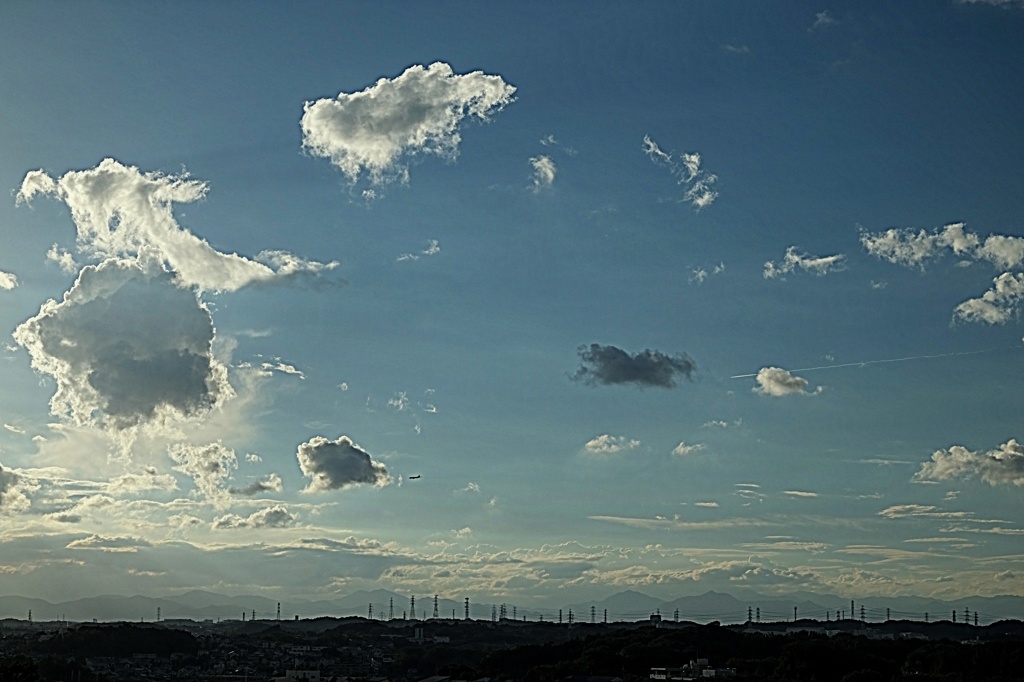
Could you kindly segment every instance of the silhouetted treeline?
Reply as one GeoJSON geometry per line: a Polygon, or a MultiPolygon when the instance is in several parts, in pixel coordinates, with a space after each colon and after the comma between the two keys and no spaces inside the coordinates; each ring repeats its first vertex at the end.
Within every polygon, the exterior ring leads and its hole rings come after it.
{"type": "Polygon", "coordinates": [[[307,662],[331,660],[330,665],[364,664],[369,675],[408,682],[439,674],[457,680],[495,679],[552,682],[583,676],[620,677],[626,682],[647,681],[652,667],[677,668],[704,658],[712,669],[734,669],[736,682],[1006,682],[1024,680],[1024,624],[1014,620],[963,632],[941,622],[925,626],[931,639],[897,622],[873,625],[849,621],[844,629],[827,630],[820,623],[767,625],[766,632],[754,628],[678,623],[658,628],[636,624],[593,624],[565,627],[550,623],[504,623],[449,621],[384,625],[361,619],[311,621],[196,627],[196,635],[177,629],[139,624],[83,625],[55,633],[23,633],[0,659],[0,682],[28,682],[72,679],[87,682],[103,682],[99,675],[89,671],[85,660],[106,657],[125,659],[141,654],[176,660],[181,665],[207,666],[219,660],[257,656],[303,644],[313,658],[307,662]],[[196,660],[201,638],[205,653],[196,660]],[[966,636],[953,640],[947,632],[966,636]]]}
{"type": "Polygon", "coordinates": [[[1008,640],[977,642],[930,641],[907,639],[875,639],[849,634],[833,635],[802,633],[786,635],[751,634],[710,626],[674,630],[638,629],[556,643],[516,647],[493,652],[483,659],[480,672],[485,675],[505,675],[530,682],[564,679],[572,675],[616,676],[635,680],[648,677],[651,667],[679,667],[698,658],[707,659],[713,668],[735,668],[737,680],[841,682],[918,682],[974,680],[1005,682],[1024,680],[1024,642],[1008,640]]]}
{"type": "Polygon", "coordinates": [[[69,630],[37,645],[39,651],[70,656],[111,657],[129,657],[139,654],[151,654],[164,657],[177,653],[195,656],[199,647],[198,642],[192,634],[184,631],[156,626],[147,626],[121,623],[114,625],[86,625],[69,630]]]}

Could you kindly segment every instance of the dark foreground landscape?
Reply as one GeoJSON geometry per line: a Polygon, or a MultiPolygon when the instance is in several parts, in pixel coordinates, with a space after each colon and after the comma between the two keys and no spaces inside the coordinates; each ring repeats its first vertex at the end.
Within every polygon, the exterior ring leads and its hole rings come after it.
{"type": "Polygon", "coordinates": [[[867,624],[859,620],[756,623],[729,625],[668,622],[558,624],[547,622],[441,620],[374,620],[352,617],[286,621],[202,622],[180,620],[151,623],[37,623],[8,619],[0,622],[0,682],[154,680],[363,680],[407,682],[461,680],[508,680],[594,682],[727,678],[735,680],[896,681],[1024,680],[1024,622],[1009,619],[980,627],[964,623],[900,621],[867,624]]]}

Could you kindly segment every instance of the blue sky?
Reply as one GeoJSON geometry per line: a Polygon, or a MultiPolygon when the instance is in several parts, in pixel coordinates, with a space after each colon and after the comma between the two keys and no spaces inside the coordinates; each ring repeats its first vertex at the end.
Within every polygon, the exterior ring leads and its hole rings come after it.
{"type": "Polygon", "coordinates": [[[819,591],[847,596],[1021,594],[1024,584],[1021,417],[1024,180],[1022,7],[1020,3],[933,1],[898,3],[436,3],[5,3],[0,10],[0,181],[10,192],[0,207],[0,324],[6,335],[0,365],[0,565],[5,591],[56,600],[105,593],[161,595],[195,588],[290,598],[323,598],[371,588],[544,606],[596,599],[629,587],[665,598],[714,590],[819,591]]]}

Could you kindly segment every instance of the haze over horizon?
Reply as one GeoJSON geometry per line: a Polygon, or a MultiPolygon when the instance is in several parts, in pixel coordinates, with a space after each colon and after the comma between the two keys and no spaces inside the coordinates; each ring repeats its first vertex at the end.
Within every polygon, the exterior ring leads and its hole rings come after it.
{"type": "Polygon", "coordinates": [[[659,599],[747,589],[768,596],[812,592],[850,598],[1024,595],[1024,371],[1024,133],[1024,3],[1013,0],[941,0],[771,4],[750,2],[548,3],[132,3],[111,0],[89,3],[9,2],[0,7],[0,183],[10,194],[0,205],[0,359],[0,593],[59,602],[103,594],[158,596],[197,590],[323,601],[360,590],[532,603],[583,603],[633,588],[659,599]]]}

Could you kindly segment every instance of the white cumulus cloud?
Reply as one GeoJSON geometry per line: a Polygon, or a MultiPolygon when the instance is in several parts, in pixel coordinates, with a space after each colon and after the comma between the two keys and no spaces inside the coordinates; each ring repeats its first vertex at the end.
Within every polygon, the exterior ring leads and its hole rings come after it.
{"type": "Polygon", "coordinates": [[[1018,309],[1024,297],[1024,273],[1013,274],[1007,272],[1000,275],[993,280],[993,286],[979,298],[969,299],[957,305],[954,311],[954,317],[967,322],[982,322],[990,324],[1003,324],[1012,318],[1018,309]]]}
{"type": "Polygon", "coordinates": [[[283,505],[274,505],[256,511],[247,517],[243,517],[233,514],[227,514],[215,519],[212,525],[214,529],[265,528],[284,528],[294,525],[298,518],[283,505]]]}
{"type": "Polygon", "coordinates": [[[870,254],[892,263],[909,267],[923,268],[926,262],[941,255],[948,249],[962,259],[961,263],[968,264],[972,261],[987,261],[997,268],[1004,271],[993,280],[993,286],[979,297],[966,300],[954,309],[954,320],[992,324],[1004,324],[1016,315],[1024,298],[1024,272],[1010,272],[1024,267],[1024,237],[1001,235],[990,235],[986,238],[965,229],[965,223],[952,223],[931,231],[893,228],[877,233],[861,232],[861,243],[870,254]]]}
{"type": "Polygon", "coordinates": [[[0,271],[0,290],[14,290],[18,285],[18,281],[16,275],[4,271],[0,271]]]}
{"type": "Polygon", "coordinates": [[[304,147],[312,154],[328,159],[354,183],[366,172],[372,184],[380,184],[393,179],[408,181],[408,156],[426,152],[450,159],[456,157],[461,139],[458,126],[467,116],[485,120],[511,102],[516,89],[500,77],[479,71],[457,75],[448,64],[437,62],[427,67],[415,64],[394,79],[382,78],[364,90],[305,103],[301,124],[304,147]]]}
{"type": "Polygon", "coordinates": [[[551,187],[556,177],[557,169],[553,161],[549,156],[543,155],[530,158],[530,163],[533,170],[532,182],[534,191],[538,192],[546,188],[551,187]]]}
{"type": "Polygon", "coordinates": [[[753,390],[763,395],[778,397],[794,394],[808,395],[820,393],[823,389],[819,386],[812,393],[807,391],[808,381],[801,377],[796,376],[784,369],[776,367],[765,367],[759,370],[755,378],[757,385],[753,390]]]}
{"type": "Polygon", "coordinates": [[[929,462],[924,463],[914,476],[914,480],[922,482],[931,482],[976,477],[992,486],[1003,485],[1024,486],[1024,446],[1013,439],[1011,439],[994,450],[986,451],[972,451],[963,446],[957,445],[934,452],[929,462]]]}

